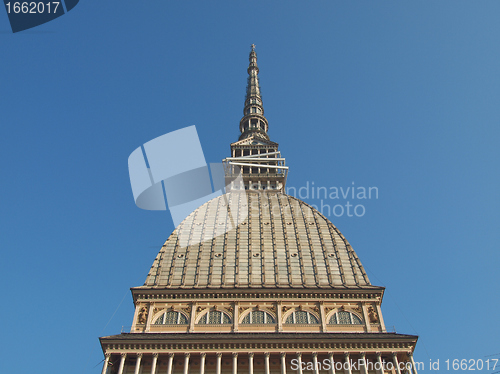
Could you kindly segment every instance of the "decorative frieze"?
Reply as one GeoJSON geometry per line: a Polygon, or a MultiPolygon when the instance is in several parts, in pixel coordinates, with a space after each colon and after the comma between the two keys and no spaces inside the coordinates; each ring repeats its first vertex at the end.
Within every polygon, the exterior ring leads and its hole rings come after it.
{"type": "Polygon", "coordinates": [[[142,353],[149,353],[161,351],[170,352],[176,351],[205,352],[212,352],[220,350],[228,350],[244,352],[253,351],[262,351],[269,350],[278,353],[284,350],[288,350],[293,351],[302,350],[322,352],[328,352],[332,351],[341,352],[351,351],[355,352],[364,351],[374,353],[378,351],[385,353],[391,353],[396,350],[400,350],[406,352],[413,347],[415,342],[410,337],[407,341],[391,342],[383,342],[379,341],[375,342],[315,342],[293,341],[264,343],[254,342],[219,342],[215,343],[211,342],[173,343],[156,343],[134,344],[119,343],[107,344],[103,341],[103,347],[108,354],[113,353],[127,353],[130,351],[139,351],[142,353]]]}
{"type": "Polygon", "coordinates": [[[361,315],[363,314],[362,312],[362,308],[359,306],[355,306],[351,308],[352,310],[361,315]]]}
{"type": "Polygon", "coordinates": [[[332,311],[332,310],[336,309],[336,307],[330,306],[327,307],[327,306],[324,307],[325,313],[326,315],[332,311]]]}
{"type": "Polygon", "coordinates": [[[271,292],[261,293],[253,292],[249,293],[245,292],[237,293],[228,292],[218,293],[213,292],[209,293],[183,292],[184,291],[172,292],[171,290],[161,293],[138,293],[133,289],[134,303],[147,302],[158,300],[186,299],[227,299],[231,300],[250,299],[313,299],[330,300],[334,299],[341,300],[351,299],[360,300],[375,300],[380,301],[383,290],[375,290],[372,292],[362,292],[358,293],[348,292],[310,292],[306,293],[292,292],[271,292]]]}

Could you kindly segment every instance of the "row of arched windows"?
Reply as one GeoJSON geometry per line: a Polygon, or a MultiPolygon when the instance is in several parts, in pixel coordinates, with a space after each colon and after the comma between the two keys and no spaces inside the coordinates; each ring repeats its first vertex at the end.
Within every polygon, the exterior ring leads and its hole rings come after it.
{"type": "MultiPolygon", "coordinates": [[[[197,323],[200,325],[210,325],[214,324],[218,325],[231,324],[232,322],[231,317],[225,312],[214,310],[210,310],[201,317],[197,323]]],[[[184,314],[178,311],[174,311],[170,310],[165,312],[158,317],[154,323],[156,325],[188,325],[188,319],[184,314]]],[[[347,311],[336,311],[330,318],[328,324],[333,325],[341,324],[346,325],[361,325],[363,320],[355,314],[347,311]]],[[[276,324],[276,319],[269,313],[264,311],[256,310],[246,314],[242,321],[242,324],[276,324]]],[[[319,324],[318,318],[313,314],[307,311],[300,310],[296,310],[288,315],[285,324],[319,324]]]]}

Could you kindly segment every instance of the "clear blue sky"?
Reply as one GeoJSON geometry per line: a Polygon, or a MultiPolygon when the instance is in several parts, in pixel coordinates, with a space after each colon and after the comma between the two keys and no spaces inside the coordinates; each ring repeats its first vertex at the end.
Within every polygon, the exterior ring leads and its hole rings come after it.
{"type": "MultiPolygon", "coordinates": [[[[350,201],[366,206],[364,217],[329,217],[350,241],[365,266],[373,284],[387,287],[383,308],[386,325],[395,325],[398,332],[420,335],[414,359],[424,362],[442,360],[500,358],[499,331],[499,240],[500,48],[500,1],[253,1],[83,0],[70,13],[54,21],[25,32],[12,35],[5,12],[0,11],[0,97],[2,140],[0,234],[2,286],[2,373],[62,373],[74,368],[76,373],[100,373],[102,354],[97,337],[115,334],[132,323],[133,307],[129,287],[142,285],[152,261],[174,226],[167,212],[140,211],[134,204],[126,167],[129,154],[146,141],[182,127],[196,125],[208,162],[217,162],[229,155],[229,143],[236,140],[243,106],[250,43],[257,44],[263,98],[272,139],[278,142],[290,168],[288,185],[299,188],[309,182],[324,187],[377,186],[379,199],[350,201]]],[[[318,205],[317,198],[305,201],[318,205]]]]}

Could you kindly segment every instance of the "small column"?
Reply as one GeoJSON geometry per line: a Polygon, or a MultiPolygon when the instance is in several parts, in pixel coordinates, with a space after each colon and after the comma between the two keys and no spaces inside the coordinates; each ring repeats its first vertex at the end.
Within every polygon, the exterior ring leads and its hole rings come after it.
{"type": "Polygon", "coordinates": [[[269,360],[270,354],[269,352],[265,352],[264,354],[265,360],[265,374],[270,374],[270,365],[269,360]]]}
{"type": "Polygon", "coordinates": [[[394,368],[395,368],[396,374],[401,374],[401,371],[399,367],[399,363],[397,358],[397,354],[396,352],[392,352],[392,356],[394,368]]]}
{"type": "Polygon", "coordinates": [[[167,370],[167,374],[171,374],[172,373],[173,365],[174,354],[172,353],[168,353],[168,359],[167,370]]]}
{"type": "Polygon", "coordinates": [[[151,374],[155,374],[156,373],[156,369],[158,357],[158,353],[153,353],[152,365],[151,370],[151,374]]]}
{"type": "Polygon", "coordinates": [[[298,374],[302,374],[302,359],[301,361],[302,354],[301,352],[297,352],[297,356],[298,364],[298,371],[297,369],[298,374]]]}
{"type": "Polygon", "coordinates": [[[188,374],[189,370],[189,365],[190,353],[184,353],[184,374],[188,374]]]}
{"type": "Polygon", "coordinates": [[[255,353],[251,352],[248,354],[249,364],[248,362],[249,370],[249,374],[253,374],[253,362],[254,354],[255,353]]]}
{"type": "Polygon", "coordinates": [[[417,371],[413,357],[413,356],[411,352],[409,353],[408,354],[410,358],[413,374],[418,374],[417,371]]]}
{"type": "Polygon", "coordinates": [[[143,353],[138,353],[137,356],[135,370],[134,374],[139,374],[143,353]]]}
{"type": "Polygon", "coordinates": [[[380,352],[376,352],[376,356],[379,369],[378,368],[378,373],[380,374],[384,374],[383,366],[381,358],[381,354],[380,352]]]}
{"type": "Polygon", "coordinates": [[[118,374],[123,374],[123,371],[126,357],[126,353],[120,353],[121,357],[118,372],[118,374]]]}
{"type": "Polygon", "coordinates": [[[106,374],[108,367],[110,356],[111,356],[110,353],[106,353],[105,356],[104,364],[103,365],[102,374],[106,374]]]}
{"type": "Polygon", "coordinates": [[[312,354],[313,360],[313,370],[314,374],[319,374],[318,364],[317,357],[317,352],[313,352],[312,354]]]}
{"type": "Polygon", "coordinates": [[[286,374],[286,354],[285,352],[281,352],[280,354],[281,366],[281,374],[286,374]]]}
{"type": "Polygon", "coordinates": [[[347,374],[351,374],[350,353],[349,355],[349,352],[344,352],[344,373],[347,374]]]}
{"type": "Polygon", "coordinates": [[[335,364],[334,359],[333,352],[329,352],[328,355],[330,363],[331,368],[330,366],[329,374],[336,374],[335,371],[335,364]]]}
{"type": "MultiPolygon", "coordinates": [[[[259,167],[258,168],[258,174],[261,174],[261,169],[260,165],[262,164],[258,163],[259,167]]],[[[262,153],[262,149],[258,149],[258,153],[256,153],[260,155],[262,153]]],[[[261,184],[259,180],[259,189],[261,189],[261,184]]],[[[259,159],[261,158],[259,157],[258,157],[259,159]]],[[[260,121],[259,122],[260,124],[260,121]]]]}
{"type": "Polygon", "coordinates": [[[360,353],[362,363],[361,372],[363,374],[368,374],[366,358],[366,356],[365,352],[361,352],[361,355],[360,353]]]}
{"type": "Polygon", "coordinates": [[[221,374],[221,360],[222,354],[221,352],[217,352],[216,355],[217,358],[216,363],[216,374],[221,374]]]}
{"type": "Polygon", "coordinates": [[[200,374],[204,374],[205,372],[205,367],[206,353],[204,352],[201,353],[200,364],[200,374]]]}
{"type": "Polygon", "coordinates": [[[233,361],[232,362],[232,372],[233,374],[237,374],[237,361],[238,353],[234,352],[232,354],[233,361]]]}

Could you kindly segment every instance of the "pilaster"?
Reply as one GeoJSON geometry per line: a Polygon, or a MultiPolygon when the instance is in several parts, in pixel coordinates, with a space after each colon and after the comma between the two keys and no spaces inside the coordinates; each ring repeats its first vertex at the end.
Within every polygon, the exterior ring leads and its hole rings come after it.
{"type": "Polygon", "coordinates": [[[196,301],[193,301],[190,306],[190,310],[189,327],[189,332],[194,332],[196,313],[196,301]]]}
{"type": "Polygon", "coordinates": [[[362,306],[362,311],[365,324],[366,330],[366,332],[370,332],[372,331],[371,326],[371,324],[367,310],[368,305],[367,307],[366,303],[363,303],[362,306]]]}

